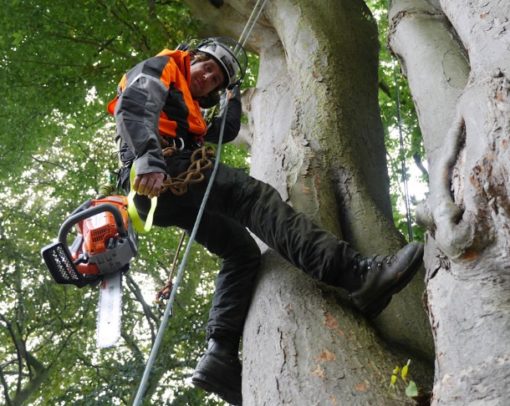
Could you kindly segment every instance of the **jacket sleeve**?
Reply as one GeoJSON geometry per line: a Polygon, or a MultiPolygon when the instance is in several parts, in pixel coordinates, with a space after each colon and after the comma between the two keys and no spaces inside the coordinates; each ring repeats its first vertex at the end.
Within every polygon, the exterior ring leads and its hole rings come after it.
{"type": "Polygon", "coordinates": [[[156,76],[156,72],[143,68],[144,64],[155,58],[151,58],[132,69],[128,75],[128,82],[116,105],[115,113],[117,133],[130,149],[134,156],[135,173],[139,175],[154,172],[165,172],[166,167],[158,137],[158,126],[160,113],[164,105],[168,92],[166,85],[156,76]]]}
{"type": "MultiPolygon", "coordinates": [[[[234,95],[229,101],[223,138],[223,142],[226,143],[231,141],[236,138],[240,130],[241,122],[242,105],[241,103],[239,87],[238,86],[233,89],[234,95]]],[[[219,140],[221,126],[222,114],[214,119],[208,129],[205,140],[216,144],[219,140]]]]}

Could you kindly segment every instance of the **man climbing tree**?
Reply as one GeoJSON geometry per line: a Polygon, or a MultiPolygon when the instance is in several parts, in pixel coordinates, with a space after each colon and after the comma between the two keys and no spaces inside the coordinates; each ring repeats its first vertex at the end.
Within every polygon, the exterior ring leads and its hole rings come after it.
{"type": "MultiPolygon", "coordinates": [[[[247,228],[294,265],[315,279],[347,291],[354,308],[368,317],[375,317],[387,306],[393,295],[405,287],[422,263],[423,246],[417,243],[407,245],[393,256],[365,258],[332,234],[320,228],[305,216],[286,204],[274,188],[247,175],[242,171],[220,164],[210,197],[196,237],[198,242],[223,259],[222,268],[218,276],[207,328],[208,348],[197,366],[192,378],[194,384],[221,397],[232,404],[241,404],[241,365],[238,357],[239,345],[260,259],[260,251],[247,228]]],[[[135,204],[141,216],[146,217],[150,208],[150,197],[160,196],[153,223],[163,227],[176,226],[188,231],[192,228],[206,188],[206,182],[189,184],[186,189],[175,189],[175,179],[189,168],[197,153],[207,156],[203,141],[218,141],[220,128],[218,119],[207,128],[199,106],[209,104],[215,93],[226,88],[233,88],[228,110],[225,141],[233,140],[239,131],[241,108],[238,86],[246,69],[245,52],[236,42],[227,38],[209,38],[190,51],[167,50],[136,65],[120,81],[117,97],[110,103],[109,110],[115,117],[120,147],[119,154],[124,166],[120,174],[120,182],[125,189],[129,188],[129,172],[134,166],[135,178],[131,186],[137,193],[135,204]]],[[[202,171],[206,181],[211,177],[211,169],[202,171]]]]}

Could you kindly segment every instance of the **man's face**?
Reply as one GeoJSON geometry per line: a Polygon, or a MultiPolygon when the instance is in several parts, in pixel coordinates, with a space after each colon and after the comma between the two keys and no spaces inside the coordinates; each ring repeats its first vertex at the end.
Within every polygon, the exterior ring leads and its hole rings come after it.
{"type": "Polygon", "coordinates": [[[190,88],[192,96],[196,98],[204,97],[224,83],[225,78],[222,70],[212,58],[207,60],[197,62],[191,65],[190,70],[191,75],[190,88]]]}

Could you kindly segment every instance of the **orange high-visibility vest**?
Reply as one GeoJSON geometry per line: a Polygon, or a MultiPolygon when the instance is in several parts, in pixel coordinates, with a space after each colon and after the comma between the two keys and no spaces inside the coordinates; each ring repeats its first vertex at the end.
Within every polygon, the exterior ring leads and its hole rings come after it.
{"type": "MultiPolygon", "coordinates": [[[[198,101],[194,100],[189,89],[190,79],[190,54],[186,51],[164,49],[156,57],[167,57],[163,62],[158,58],[158,64],[154,63],[155,57],[142,62],[142,71],[146,66],[153,76],[159,75],[159,79],[168,90],[168,96],[161,112],[158,127],[161,136],[180,137],[186,140],[190,137],[193,141],[202,142],[207,130],[207,126],[202,114],[198,101]]],[[[135,68],[125,74],[119,83],[117,96],[108,103],[107,109],[110,114],[114,114],[116,104],[120,96],[125,89],[135,68]]],[[[136,72],[140,72],[139,65],[136,72]]]]}

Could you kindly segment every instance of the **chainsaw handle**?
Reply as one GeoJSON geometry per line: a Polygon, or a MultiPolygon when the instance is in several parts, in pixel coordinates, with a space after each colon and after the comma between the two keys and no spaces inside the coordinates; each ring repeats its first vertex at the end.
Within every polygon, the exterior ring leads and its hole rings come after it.
{"type": "Polygon", "coordinates": [[[111,213],[114,217],[118,231],[121,237],[128,237],[128,232],[125,227],[122,215],[117,207],[109,203],[105,203],[97,206],[87,208],[81,211],[79,211],[67,218],[61,226],[58,235],[58,241],[67,246],[67,236],[72,227],[82,220],[102,212],[107,211],[111,213]]]}

